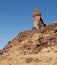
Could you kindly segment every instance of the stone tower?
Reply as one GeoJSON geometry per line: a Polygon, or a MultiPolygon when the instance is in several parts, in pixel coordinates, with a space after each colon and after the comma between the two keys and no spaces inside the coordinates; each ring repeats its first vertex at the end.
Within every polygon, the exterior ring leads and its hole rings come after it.
{"type": "Polygon", "coordinates": [[[38,9],[34,9],[32,15],[33,15],[34,27],[34,28],[38,29],[45,26],[45,25],[41,17],[41,14],[39,10],[38,9]]]}

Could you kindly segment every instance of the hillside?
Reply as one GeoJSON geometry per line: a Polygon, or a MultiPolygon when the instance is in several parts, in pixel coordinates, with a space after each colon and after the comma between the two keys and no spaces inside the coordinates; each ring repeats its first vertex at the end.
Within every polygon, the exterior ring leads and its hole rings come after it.
{"type": "Polygon", "coordinates": [[[1,50],[0,51],[0,65],[23,65],[21,64],[26,65],[57,65],[57,22],[53,22],[55,23],[52,23],[44,27],[38,29],[32,28],[32,29],[27,31],[21,32],[12,40],[8,42],[8,44],[1,50]]]}

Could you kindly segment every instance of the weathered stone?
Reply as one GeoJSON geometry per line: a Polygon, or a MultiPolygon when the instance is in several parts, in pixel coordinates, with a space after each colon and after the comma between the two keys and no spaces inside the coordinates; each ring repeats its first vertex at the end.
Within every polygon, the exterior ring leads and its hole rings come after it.
{"type": "Polygon", "coordinates": [[[32,15],[33,15],[34,24],[34,28],[38,29],[44,27],[45,25],[41,17],[41,14],[39,10],[37,9],[34,10],[32,15]]]}
{"type": "Polygon", "coordinates": [[[31,63],[33,59],[31,58],[26,58],[26,63],[31,63]]]}

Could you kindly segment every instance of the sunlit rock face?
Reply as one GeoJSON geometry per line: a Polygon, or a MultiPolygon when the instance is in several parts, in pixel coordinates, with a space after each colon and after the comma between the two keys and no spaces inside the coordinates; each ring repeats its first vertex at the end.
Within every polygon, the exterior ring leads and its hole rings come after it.
{"type": "Polygon", "coordinates": [[[34,23],[34,28],[38,29],[45,26],[45,25],[41,17],[41,14],[39,10],[38,9],[34,9],[32,14],[34,23]]]}
{"type": "Polygon", "coordinates": [[[36,27],[36,29],[32,29],[27,31],[20,32],[15,38],[8,42],[2,50],[0,50],[0,65],[57,65],[57,22],[52,23],[46,26],[44,24],[42,20],[40,12],[38,10],[34,10],[33,12],[33,16],[34,20],[36,19],[36,22],[35,20],[34,23],[34,27],[36,27]]]}

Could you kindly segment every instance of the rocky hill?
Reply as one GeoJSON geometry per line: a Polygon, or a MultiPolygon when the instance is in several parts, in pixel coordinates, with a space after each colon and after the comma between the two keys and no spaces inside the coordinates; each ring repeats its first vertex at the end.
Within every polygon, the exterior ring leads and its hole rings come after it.
{"type": "Polygon", "coordinates": [[[20,32],[13,40],[9,41],[7,45],[1,50],[0,51],[0,65],[57,65],[57,22],[55,22],[53,23],[48,25],[44,27],[38,29],[32,28],[32,29],[28,31],[20,32]]]}

